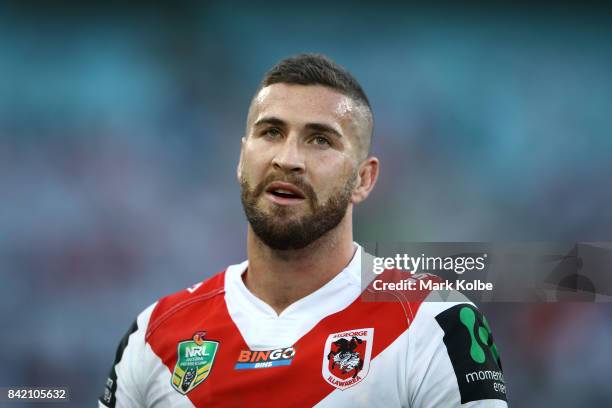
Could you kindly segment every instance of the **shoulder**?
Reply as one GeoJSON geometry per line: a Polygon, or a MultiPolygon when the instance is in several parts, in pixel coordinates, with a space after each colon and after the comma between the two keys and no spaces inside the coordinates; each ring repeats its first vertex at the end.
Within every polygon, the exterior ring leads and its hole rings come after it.
{"type": "Polygon", "coordinates": [[[419,351],[416,355],[424,356],[433,354],[437,352],[444,351],[439,348],[439,344],[445,342],[450,335],[455,335],[459,332],[455,317],[458,315],[463,308],[468,308],[472,311],[478,310],[473,303],[468,300],[463,294],[455,291],[430,291],[420,305],[415,315],[409,330],[409,336],[411,347],[419,351]]]}
{"type": "Polygon", "coordinates": [[[461,293],[453,291],[432,291],[420,307],[409,331],[410,367],[412,377],[415,381],[414,398],[423,398],[430,384],[446,384],[447,401],[456,400],[463,404],[474,401],[495,400],[494,406],[505,406],[506,390],[500,356],[492,334],[491,326],[480,310],[461,293]],[[417,389],[424,395],[418,395],[417,389]]]}
{"type": "Polygon", "coordinates": [[[225,291],[225,277],[226,271],[224,270],[205,280],[197,283],[187,288],[161,298],[153,305],[146,310],[149,314],[148,322],[146,332],[146,338],[150,337],[153,333],[156,330],[167,321],[178,314],[185,313],[185,311],[214,300],[220,297],[222,298],[225,291]]]}
{"type": "Polygon", "coordinates": [[[466,296],[459,292],[454,290],[432,290],[427,293],[416,316],[420,320],[436,320],[438,316],[454,308],[465,306],[476,307],[466,296]]]}

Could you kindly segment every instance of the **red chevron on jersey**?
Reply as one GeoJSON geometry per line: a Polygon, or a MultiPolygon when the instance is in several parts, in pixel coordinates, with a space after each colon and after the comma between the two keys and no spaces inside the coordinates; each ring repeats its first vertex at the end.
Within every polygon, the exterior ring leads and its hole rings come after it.
{"type": "MultiPolygon", "coordinates": [[[[242,279],[249,262],[230,266],[227,270],[197,285],[159,300],[141,313],[120,344],[104,393],[100,399],[100,407],[127,408],[203,407],[212,406],[235,407],[253,406],[282,407],[287,406],[329,408],[361,406],[419,406],[435,408],[459,407],[465,394],[478,407],[506,408],[504,396],[490,390],[491,381],[471,382],[469,391],[459,389],[458,380],[465,376],[461,356],[469,349],[470,337],[453,313],[461,305],[477,310],[458,294],[446,293],[442,302],[439,293],[395,291],[377,291],[372,285],[362,292],[359,250],[350,264],[321,288],[289,306],[279,314],[248,290],[242,279]]],[[[406,278],[395,271],[388,271],[377,277],[393,284],[406,278]]],[[[412,279],[437,279],[432,276],[419,276],[412,279]]],[[[485,369],[476,365],[471,371],[485,369]]]]}
{"type": "Polygon", "coordinates": [[[307,405],[314,405],[335,389],[344,389],[358,384],[367,374],[370,362],[409,327],[411,316],[406,313],[407,309],[415,313],[419,303],[407,305],[396,302],[392,303],[363,302],[358,298],[347,308],[324,318],[293,345],[295,356],[290,367],[279,366],[264,370],[236,370],[236,361],[248,347],[228,313],[223,294],[224,272],[205,282],[192,293],[185,291],[162,299],[153,313],[146,339],[155,353],[173,375],[180,360],[177,355],[177,345],[192,337],[197,331],[206,331],[206,338],[218,342],[212,368],[205,379],[195,387],[191,388],[186,395],[195,406],[205,406],[221,400],[227,406],[258,405],[263,391],[273,384],[275,392],[266,394],[265,406],[285,406],[295,395],[295,384],[307,384],[308,388],[301,388],[300,399],[307,405]],[[320,368],[323,357],[325,365],[322,373],[320,368]]]}

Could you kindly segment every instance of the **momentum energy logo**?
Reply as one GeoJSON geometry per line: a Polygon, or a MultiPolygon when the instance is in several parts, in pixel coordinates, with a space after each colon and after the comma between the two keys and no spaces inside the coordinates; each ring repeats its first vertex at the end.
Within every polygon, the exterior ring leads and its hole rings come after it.
{"type": "MultiPolygon", "coordinates": [[[[482,318],[483,326],[480,326],[476,331],[476,312],[471,308],[467,306],[463,306],[460,310],[459,315],[461,323],[466,327],[471,338],[470,351],[470,355],[474,362],[481,364],[486,361],[485,349],[480,345],[476,338],[476,332],[482,344],[489,345],[489,340],[492,336],[490,328],[484,316],[482,318]]],[[[491,339],[491,344],[489,348],[495,360],[499,362],[499,355],[496,346],[491,339]]]]}
{"type": "Polygon", "coordinates": [[[506,387],[498,351],[496,346],[488,323],[478,309],[471,305],[465,304],[459,304],[439,314],[436,319],[444,332],[444,340],[458,383],[462,404],[472,401],[487,399],[498,399],[506,401],[506,387]]]}

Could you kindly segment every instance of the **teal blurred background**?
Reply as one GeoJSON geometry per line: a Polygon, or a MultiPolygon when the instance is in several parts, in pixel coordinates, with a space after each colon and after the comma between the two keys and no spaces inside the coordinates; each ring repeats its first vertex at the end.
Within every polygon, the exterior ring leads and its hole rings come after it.
{"type": "MultiPolygon", "coordinates": [[[[571,241],[612,240],[612,45],[612,13],[607,8],[568,3],[542,6],[434,2],[429,7],[389,3],[309,2],[291,6],[278,2],[168,2],[164,5],[142,1],[114,6],[106,2],[22,1],[0,5],[0,385],[51,385],[71,387],[73,406],[92,406],[100,394],[118,342],[135,316],[157,298],[195,283],[245,258],[245,224],[234,174],[248,105],[262,74],[279,59],[300,52],[322,52],[354,72],[371,100],[376,120],[373,150],[382,162],[381,177],[373,195],[355,211],[357,241],[571,241]]],[[[612,391],[607,383],[612,365],[612,306],[604,304],[481,305],[491,322],[502,357],[512,407],[612,407],[612,391]]]]}

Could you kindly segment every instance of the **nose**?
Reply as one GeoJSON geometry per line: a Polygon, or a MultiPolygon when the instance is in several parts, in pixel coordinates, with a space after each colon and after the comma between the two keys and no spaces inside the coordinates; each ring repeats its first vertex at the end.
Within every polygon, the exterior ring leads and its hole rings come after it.
{"type": "Polygon", "coordinates": [[[304,173],[305,168],[304,158],[299,145],[299,138],[290,136],[286,138],[279,146],[272,160],[272,165],[275,169],[293,173],[304,173]]]}

